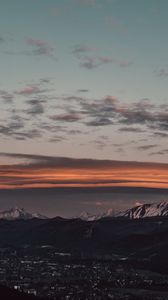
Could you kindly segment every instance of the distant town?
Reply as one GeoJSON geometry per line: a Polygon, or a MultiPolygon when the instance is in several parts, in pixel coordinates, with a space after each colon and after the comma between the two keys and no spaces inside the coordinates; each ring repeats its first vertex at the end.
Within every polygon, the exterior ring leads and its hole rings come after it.
{"type": "Polygon", "coordinates": [[[146,270],[146,260],[129,262],[125,257],[116,257],[108,255],[98,255],[92,256],[84,254],[78,255],[67,253],[58,253],[54,247],[47,245],[46,246],[34,247],[27,246],[19,248],[9,247],[0,249],[0,284],[11,287],[18,291],[42,297],[48,297],[55,300],[60,299],[62,300],[67,299],[71,300],[76,299],[122,299],[133,300],[137,299],[164,300],[168,299],[168,275],[146,270]]]}

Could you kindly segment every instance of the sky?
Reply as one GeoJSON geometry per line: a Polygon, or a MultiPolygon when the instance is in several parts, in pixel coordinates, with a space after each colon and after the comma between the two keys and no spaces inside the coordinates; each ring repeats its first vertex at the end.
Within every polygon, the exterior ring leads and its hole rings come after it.
{"type": "MultiPolygon", "coordinates": [[[[11,205],[12,195],[19,189],[38,189],[38,200],[44,190],[49,192],[52,188],[56,195],[59,188],[82,188],[95,190],[95,194],[90,194],[89,199],[95,199],[93,208],[85,201],[85,207],[79,199],[78,207],[72,204],[74,212],[83,209],[96,210],[104,205],[96,205],[97,187],[125,188],[168,189],[168,148],[167,144],[168,134],[168,103],[167,94],[168,72],[168,39],[167,35],[168,21],[167,16],[168,4],[167,0],[17,0],[0,0],[0,63],[1,67],[0,86],[0,189],[9,195],[4,202],[0,203],[0,209],[11,205]]],[[[67,216],[73,200],[65,200],[60,212],[59,209],[59,200],[53,201],[50,209],[45,205],[49,215],[53,209],[67,216]]],[[[100,203],[121,207],[114,194],[108,191],[100,203]]],[[[122,200],[124,207],[137,201],[122,200]]],[[[29,206],[27,198],[22,205],[33,209],[33,201],[29,206]]],[[[148,196],[144,197],[143,191],[142,201],[148,200],[148,196]]]]}

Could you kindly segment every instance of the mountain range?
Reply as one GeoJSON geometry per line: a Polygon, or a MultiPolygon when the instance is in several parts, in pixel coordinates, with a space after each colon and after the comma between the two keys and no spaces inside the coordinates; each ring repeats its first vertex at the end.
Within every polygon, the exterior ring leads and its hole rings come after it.
{"type": "MultiPolygon", "coordinates": [[[[85,221],[94,221],[99,220],[105,218],[118,218],[137,219],[151,217],[159,217],[164,216],[164,217],[168,216],[168,201],[164,201],[159,203],[144,204],[140,204],[126,210],[125,211],[115,212],[111,208],[109,209],[105,212],[94,215],[84,211],[76,218],[78,218],[85,221]]],[[[5,211],[0,211],[0,219],[9,220],[16,220],[20,219],[27,220],[35,218],[38,219],[49,219],[49,218],[45,216],[38,213],[31,213],[22,208],[15,207],[5,211]]]]}
{"type": "Polygon", "coordinates": [[[24,218],[27,214],[22,215],[23,209],[21,213],[22,218],[11,219],[8,214],[8,219],[0,218],[0,248],[13,247],[29,247],[33,249],[38,249],[39,252],[46,245],[55,249],[54,251],[60,253],[84,254],[90,257],[98,255],[108,255],[111,257],[126,257],[130,259],[137,259],[141,258],[153,263],[157,264],[157,270],[166,268],[168,273],[168,263],[167,259],[168,247],[168,202],[162,202],[159,204],[146,204],[137,206],[118,214],[114,217],[112,212],[110,211],[103,217],[99,215],[98,219],[88,221],[80,218],[67,219],[59,217],[51,218],[37,218],[35,214],[28,215],[28,219],[24,218]]]}
{"type": "Polygon", "coordinates": [[[96,215],[92,215],[86,212],[82,212],[79,216],[80,219],[87,221],[93,221],[108,217],[122,217],[132,219],[136,219],[150,217],[164,216],[168,216],[168,201],[164,201],[159,203],[143,204],[140,204],[133,207],[124,211],[118,212],[116,213],[112,210],[114,209],[109,209],[105,212],[96,215]]]}

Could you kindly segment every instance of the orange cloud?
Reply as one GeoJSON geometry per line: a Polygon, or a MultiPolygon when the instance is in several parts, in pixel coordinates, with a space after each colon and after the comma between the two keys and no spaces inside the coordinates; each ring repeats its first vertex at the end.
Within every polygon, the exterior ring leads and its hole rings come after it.
{"type": "Polygon", "coordinates": [[[168,164],[147,163],[133,162],[99,160],[79,159],[75,159],[59,157],[54,157],[13,154],[2,154],[7,156],[23,160],[20,164],[6,165],[1,165],[0,170],[0,188],[3,189],[28,188],[37,187],[41,188],[46,187],[93,187],[97,186],[118,187],[137,187],[160,188],[168,188],[168,164]]]}

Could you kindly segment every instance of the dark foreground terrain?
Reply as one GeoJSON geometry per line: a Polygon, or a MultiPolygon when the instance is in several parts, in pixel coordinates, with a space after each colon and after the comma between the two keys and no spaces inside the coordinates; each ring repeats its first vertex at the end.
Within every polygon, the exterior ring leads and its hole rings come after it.
{"type": "Polygon", "coordinates": [[[72,299],[124,299],[159,300],[168,299],[168,218],[160,217],[131,220],[124,218],[107,218],[92,222],[88,222],[77,219],[69,220],[58,218],[47,220],[34,219],[28,220],[7,221],[3,220],[0,221],[0,284],[13,288],[18,292],[23,292],[28,293],[37,297],[48,297],[55,300],[72,299]]]}
{"type": "Polygon", "coordinates": [[[0,298],[4,300],[47,300],[47,298],[42,298],[36,297],[32,295],[26,294],[22,292],[19,292],[11,288],[9,288],[5,286],[0,286],[0,298]]]}
{"type": "MultiPolygon", "coordinates": [[[[161,267],[159,271],[167,272],[167,268],[166,259],[168,251],[168,217],[157,217],[131,220],[126,218],[105,218],[100,220],[89,222],[78,219],[64,219],[59,217],[53,219],[43,220],[39,219],[21,220],[12,221],[0,220],[0,247],[9,247],[13,246],[17,247],[30,246],[42,246],[49,245],[54,247],[59,252],[83,253],[91,255],[100,254],[110,254],[108,255],[119,254],[131,258],[143,258],[153,260],[153,263],[159,259],[160,267],[161,267]]],[[[154,267],[159,268],[159,265],[154,267]]]]}

